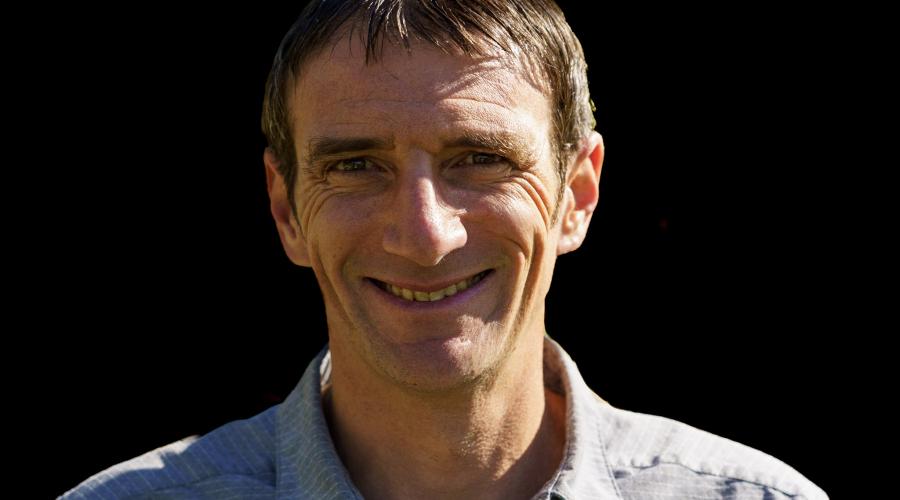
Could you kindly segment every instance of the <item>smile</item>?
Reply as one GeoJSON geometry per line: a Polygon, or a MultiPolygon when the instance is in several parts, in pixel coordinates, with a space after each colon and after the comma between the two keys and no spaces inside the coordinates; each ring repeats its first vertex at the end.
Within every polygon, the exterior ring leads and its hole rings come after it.
{"type": "Polygon", "coordinates": [[[488,274],[492,270],[487,270],[436,291],[425,291],[413,290],[377,280],[372,280],[380,288],[398,297],[411,302],[432,302],[439,301],[463,291],[473,286],[488,274]]]}

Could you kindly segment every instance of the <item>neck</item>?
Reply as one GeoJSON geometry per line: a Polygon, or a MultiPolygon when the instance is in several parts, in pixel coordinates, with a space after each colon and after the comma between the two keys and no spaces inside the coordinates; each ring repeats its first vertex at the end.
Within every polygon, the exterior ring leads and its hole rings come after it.
{"type": "Polygon", "coordinates": [[[545,390],[543,383],[543,335],[534,337],[536,341],[521,345],[490,380],[445,394],[424,394],[404,389],[369,373],[353,373],[350,364],[333,363],[332,386],[325,396],[325,408],[335,445],[355,484],[366,498],[389,499],[414,498],[529,498],[538,491],[557,469],[562,458],[565,436],[565,403],[561,396],[545,390]]]}

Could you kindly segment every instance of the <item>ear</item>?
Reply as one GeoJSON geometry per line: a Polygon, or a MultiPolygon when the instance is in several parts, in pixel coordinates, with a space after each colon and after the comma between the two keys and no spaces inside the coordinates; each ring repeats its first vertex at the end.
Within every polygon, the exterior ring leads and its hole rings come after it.
{"type": "Polygon", "coordinates": [[[604,156],[604,147],[602,136],[593,130],[583,143],[573,163],[569,168],[561,208],[560,218],[561,230],[557,246],[557,256],[573,251],[580,247],[585,238],[592,215],[597,205],[599,196],[599,182],[604,156]]]}
{"type": "Polygon", "coordinates": [[[298,266],[310,267],[310,262],[306,240],[295,217],[287,196],[287,188],[283,177],[278,170],[280,162],[272,149],[266,147],[264,154],[264,161],[266,173],[266,180],[270,203],[270,209],[276,225],[282,245],[289,259],[298,266]]]}

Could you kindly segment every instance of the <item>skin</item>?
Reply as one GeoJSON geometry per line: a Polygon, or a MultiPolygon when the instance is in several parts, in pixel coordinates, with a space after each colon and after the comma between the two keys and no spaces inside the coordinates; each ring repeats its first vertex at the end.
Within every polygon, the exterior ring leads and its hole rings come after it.
{"type": "Polygon", "coordinates": [[[561,461],[565,444],[565,400],[543,387],[542,362],[545,300],[557,256],[580,247],[597,202],[603,151],[602,139],[593,131],[582,141],[570,164],[557,224],[551,225],[558,183],[551,143],[551,111],[546,89],[538,88],[519,65],[502,55],[477,58],[445,54],[429,46],[413,44],[411,52],[388,45],[378,62],[365,66],[361,44],[346,38],[306,63],[292,99],[294,140],[300,168],[296,185],[297,217],[292,212],[274,154],[264,153],[271,210],[285,251],[294,264],[313,268],[324,296],[332,357],[332,383],[322,399],[335,445],[356,486],[368,498],[528,498],[553,476],[561,461]],[[490,272],[474,287],[438,302],[407,302],[379,288],[378,281],[423,291],[433,291],[484,271],[490,272]]]}

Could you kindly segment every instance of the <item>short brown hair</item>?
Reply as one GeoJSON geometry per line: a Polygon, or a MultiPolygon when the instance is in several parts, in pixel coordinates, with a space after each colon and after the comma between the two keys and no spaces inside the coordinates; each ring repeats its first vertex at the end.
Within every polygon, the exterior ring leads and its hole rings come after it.
{"type": "Polygon", "coordinates": [[[262,129],[272,150],[280,163],[279,172],[284,179],[291,208],[296,217],[294,190],[297,172],[297,162],[290,117],[289,95],[305,62],[336,37],[338,30],[346,25],[364,37],[367,63],[378,59],[384,41],[399,42],[409,50],[411,36],[445,51],[457,50],[467,55],[484,55],[485,43],[510,55],[517,47],[538,69],[549,88],[553,113],[554,146],[560,183],[552,219],[555,224],[567,173],[568,164],[579,143],[595,126],[582,47],[553,0],[311,0],[280,43],[267,81],[262,114],[262,129]]]}

